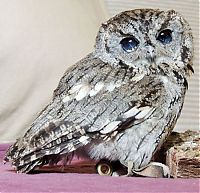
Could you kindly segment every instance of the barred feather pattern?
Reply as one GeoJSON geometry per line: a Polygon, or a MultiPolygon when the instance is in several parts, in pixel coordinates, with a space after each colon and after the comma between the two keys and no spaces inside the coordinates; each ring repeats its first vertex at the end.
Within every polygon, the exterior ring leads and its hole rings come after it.
{"type": "Polygon", "coordinates": [[[54,93],[52,101],[41,111],[26,133],[11,146],[6,153],[5,160],[11,162],[19,172],[29,172],[39,165],[56,163],[64,157],[70,161],[73,157],[74,153],[86,156],[96,160],[101,159],[118,160],[126,166],[129,160],[134,162],[134,170],[145,166],[150,162],[153,155],[163,143],[174,127],[182,108],[187,87],[187,78],[192,70],[192,38],[191,31],[188,24],[179,14],[172,10],[166,12],[158,10],[148,9],[141,9],[124,12],[112,18],[102,25],[97,36],[95,50],[66,71],[54,93]],[[157,33],[167,28],[173,29],[173,42],[169,45],[161,45],[155,37],[157,33]],[[122,39],[130,36],[138,39],[139,45],[137,49],[133,49],[129,54],[121,46],[122,39]],[[152,51],[151,55],[147,55],[152,51]]]}

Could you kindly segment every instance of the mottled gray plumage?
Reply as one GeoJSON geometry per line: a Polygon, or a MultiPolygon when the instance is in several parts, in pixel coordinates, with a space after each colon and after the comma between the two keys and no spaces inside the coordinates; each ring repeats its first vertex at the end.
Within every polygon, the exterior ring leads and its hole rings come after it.
{"type": "Polygon", "coordinates": [[[87,156],[96,160],[101,159],[118,160],[122,163],[127,166],[130,160],[133,164],[133,169],[139,169],[146,166],[150,162],[153,155],[166,139],[173,129],[182,109],[185,94],[187,87],[187,78],[192,70],[192,59],[193,47],[191,30],[188,24],[179,14],[172,10],[166,12],[152,9],[138,9],[121,13],[109,20],[101,26],[96,39],[95,51],[70,68],[66,71],[54,93],[53,99],[39,115],[22,138],[18,139],[16,143],[9,148],[6,155],[5,160],[9,160],[16,168],[19,172],[28,172],[36,166],[59,161],[64,156],[71,155],[72,152],[79,154],[80,150],[87,156]],[[125,42],[123,46],[123,39],[125,42]]]}

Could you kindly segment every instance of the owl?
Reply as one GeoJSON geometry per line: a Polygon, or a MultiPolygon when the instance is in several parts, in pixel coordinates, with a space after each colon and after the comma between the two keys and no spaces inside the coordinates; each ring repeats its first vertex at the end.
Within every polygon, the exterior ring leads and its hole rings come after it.
{"type": "Polygon", "coordinates": [[[180,115],[188,85],[188,78],[193,70],[192,66],[193,48],[193,41],[191,29],[186,21],[180,14],[173,10],[163,11],[156,9],[136,9],[123,12],[113,17],[101,25],[97,37],[94,51],[71,67],[65,72],[58,85],[49,104],[43,109],[22,137],[18,139],[8,150],[5,156],[5,161],[10,161],[17,171],[27,173],[31,171],[37,166],[55,163],[65,158],[70,161],[74,154],[81,155],[96,160],[120,161],[127,168],[128,174],[141,170],[151,164],[152,157],[171,133],[180,115]]]}

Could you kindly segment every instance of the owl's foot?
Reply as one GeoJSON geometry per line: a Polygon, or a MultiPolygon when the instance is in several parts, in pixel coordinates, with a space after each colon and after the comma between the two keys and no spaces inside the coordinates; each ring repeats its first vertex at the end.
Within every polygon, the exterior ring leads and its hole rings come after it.
{"type": "Polygon", "coordinates": [[[134,175],[133,166],[134,166],[133,161],[128,161],[128,171],[126,175],[124,176],[130,177],[134,175]]]}
{"type": "Polygon", "coordinates": [[[150,163],[146,166],[142,168],[138,169],[132,169],[134,168],[134,164],[132,161],[128,161],[128,166],[127,164],[128,172],[126,169],[121,163],[117,162],[112,162],[105,160],[101,160],[97,163],[96,168],[99,175],[110,176],[124,176],[128,177],[139,176],[157,178],[170,178],[170,172],[168,166],[158,162],[152,162],[150,163]],[[127,171],[127,175],[126,173],[127,171]]]}
{"type": "Polygon", "coordinates": [[[170,172],[169,167],[161,163],[157,162],[152,162],[150,163],[146,166],[140,169],[136,170],[132,170],[133,175],[135,174],[141,176],[157,178],[170,178],[170,172]]]}

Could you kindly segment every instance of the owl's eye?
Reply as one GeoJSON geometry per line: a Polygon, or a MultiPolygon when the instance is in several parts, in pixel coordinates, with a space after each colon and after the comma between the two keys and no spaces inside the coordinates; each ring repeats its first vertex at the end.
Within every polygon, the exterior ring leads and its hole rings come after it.
{"type": "Polygon", "coordinates": [[[129,53],[135,50],[137,47],[139,43],[139,42],[136,38],[132,37],[127,37],[123,39],[120,41],[121,47],[122,45],[123,50],[129,53]]]}
{"type": "Polygon", "coordinates": [[[166,44],[170,44],[168,43],[172,42],[172,31],[170,29],[166,29],[162,31],[161,31],[158,36],[157,39],[158,40],[163,44],[165,45],[166,44]]]}

